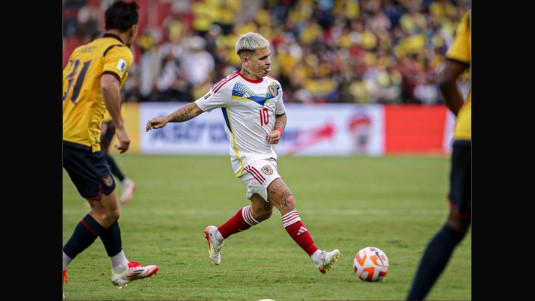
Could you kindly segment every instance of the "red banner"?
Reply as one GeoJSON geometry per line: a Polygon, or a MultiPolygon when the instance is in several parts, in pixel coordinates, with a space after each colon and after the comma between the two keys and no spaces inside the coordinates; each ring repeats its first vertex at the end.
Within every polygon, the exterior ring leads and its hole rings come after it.
{"type": "Polygon", "coordinates": [[[384,106],[385,154],[416,153],[445,153],[444,141],[448,131],[446,127],[448,114],[448,109],[444,106],[401,105],[401,106],[392,105],[390,106],[384,106]]]}

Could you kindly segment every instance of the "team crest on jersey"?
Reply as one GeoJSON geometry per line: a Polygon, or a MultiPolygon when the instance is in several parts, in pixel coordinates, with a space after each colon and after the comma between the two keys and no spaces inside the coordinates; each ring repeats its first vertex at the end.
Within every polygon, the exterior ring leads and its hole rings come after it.
{"type": "Polygon", "coordinates": [[[113,183],[113,181],[110,175],[107,175],[107,176],[103,178],[103,180],[104,184],[108,187],[111,187],[113,183]]]}
{"type": "Polygon", "coordinates": [[[266,165],[261,168],[261,169],[263,173],[267,175],[272,175],[273,173],[273,171],[271,167],[272,166],[266,165]]]}
{"type": "Polygon", "coordinates": [[[268,87],[268,89],[270,94],[274,97],[278,95],[278,90],[279,86],[277,84],[273,84],[268,87]]]}

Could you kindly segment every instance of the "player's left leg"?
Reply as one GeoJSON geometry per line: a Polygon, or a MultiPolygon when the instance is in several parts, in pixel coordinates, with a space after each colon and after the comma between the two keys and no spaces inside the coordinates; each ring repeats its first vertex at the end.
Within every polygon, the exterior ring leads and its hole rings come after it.
{"type": "Polygon", "coordinates": [[[462,241],[469,229],[471,222],[471,143],[464,141],[454,142],[451,160],[450,189],[448,200],[450,204],[450,212],[446,221],[442,227],[429,242],[423,254],[419,264],[409,292],[407,296],[407,300],[423,300],[428,294],[440,275],[444,270],[452,255],[457,245],[462,241]]]}
{"type": "Polygon", "coordinates": [[[327,251],[321,250],[316,246],[312,237],[304,223],[302,221],[297,211],[295,201],[292,193],[282,178],[278,178],[271,183],[268,188],[270,201],[274,206],[278,208],[282,216],[282,222],[287,232],[290,236],[311,258],[321,273],[325,274],[331,269],[333,264],[338,260],[340,253],[338,249],[333,250],[329,252],[327,251]]]}

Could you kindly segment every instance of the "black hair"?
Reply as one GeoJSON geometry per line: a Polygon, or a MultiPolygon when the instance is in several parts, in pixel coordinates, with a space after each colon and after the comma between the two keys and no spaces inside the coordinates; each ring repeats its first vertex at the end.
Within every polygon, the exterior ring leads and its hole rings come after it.
{"type": "Polygon", "coordinates": [[[105,30],[116,29],[122,32],[126,32],[128,30],[134,25],[138,24],[139,20],[139,16],[138,12],[139,6],[135,1],[127,2],[120,0],[116,0],[111,6],[106,9],[105,14],[105,30]]]}

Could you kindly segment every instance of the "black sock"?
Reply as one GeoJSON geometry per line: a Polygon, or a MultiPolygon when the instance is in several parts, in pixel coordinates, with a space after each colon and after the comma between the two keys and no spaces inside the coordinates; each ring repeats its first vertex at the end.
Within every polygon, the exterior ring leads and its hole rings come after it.
{"type": "Polygon", "coordinates": [[[87,214],[77,225],[74,230],[70,238],[64,246],[63,250],[70,258],[74,259],[78,254],[82,252],[92,244],[100,234],[107,230],[97,222],[91,215],[87,214]]]}
{"type": "Polygon", "coordinates": [[[407,298],[407,300],[423,300],[426,296],[444,269],[450,258],[457,244],[463,239],[464,235],[456,232],[445,224],[441,230],[437,232],[427,246],[419,264],[417,271],[407,298]]]}
{"type": "Polygon", "coordinates": [[[101,233],[100,237],[106,250],[109,257],[111,257],[119,253],[122,249],[122,242],[120,228],[117,220],[103,232],[101,233]]]}

